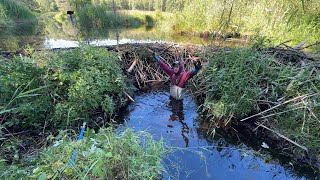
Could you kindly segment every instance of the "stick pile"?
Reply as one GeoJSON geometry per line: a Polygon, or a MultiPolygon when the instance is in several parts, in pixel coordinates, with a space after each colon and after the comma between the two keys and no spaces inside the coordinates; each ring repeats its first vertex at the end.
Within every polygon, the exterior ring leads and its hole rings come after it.
{"type": "MultiPolygon", "coordinates": [[[[153,58],[151,53],[147,49],[151,50],[160,56],[164,62],[168,64],[171,68],[171,64],[175,61],[184,60],[184,65],[185,71],[193,70],[193,62],[199,60],[203,63],[206,63],[204,48],[197,46],[184,46],[176,44],[139,44],[134,46],[132,45],[124,45],[120,46],[117,50],[123,63],[123,66],[129,75],[133,76],[139,89],[143,89],[148,87],[166,82],[169,80],[169,77],[161,70],[159,65],[153,58]]],[[[194,84],[195,80],[190,83],[194,84]]]]}

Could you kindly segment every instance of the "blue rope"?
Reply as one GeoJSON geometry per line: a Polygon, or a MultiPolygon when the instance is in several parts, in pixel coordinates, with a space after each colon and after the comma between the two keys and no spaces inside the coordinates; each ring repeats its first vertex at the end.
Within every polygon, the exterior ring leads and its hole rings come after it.
{"type": "MultiPolygon", "coordinates": [[[[85,129],[86,123],[87,122],[83,122],[83,125],[82,125],[80,133],[78,137],[77,141],[80,141],[83,137],[85,129]]],[[[69,163],[69,167],[72,167],[74,164],[75,159],[77,151],[76,152],[76,148],[75,147],[69,163]]]]}

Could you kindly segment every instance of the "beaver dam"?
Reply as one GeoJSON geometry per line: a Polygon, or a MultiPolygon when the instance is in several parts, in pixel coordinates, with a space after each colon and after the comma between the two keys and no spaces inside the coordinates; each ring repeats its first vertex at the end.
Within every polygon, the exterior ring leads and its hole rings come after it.
{"type": "Polygon", "coordinates": [[[3,58],[1,68],[1,99],[0,109],[2,144],[6,149],[1,152],[3,159],[3,167],[10,165],[3,173],[5,178],[22,176],[9,176],[17,169],[21,170],[20,175],[51,178],[72,177],[128,179],[144,178],[209,179],[238,178],[315,179],[319,177],[320,161],[320,75],[320,60],[304,52],[301,46],[292,48],[283,43],[276,47],[230,48],[191,46],[184,46],[176,44],[130,44],[104,48],[86,47],[50,51],[28,52],[21,56],[7,56],[3,58]],[[146,49],[150,49],[166,60],[169,65],[176,60],[184,60],[186,70],[192,70],[194,61],[201,61],[203,69],[188,82],[186,95],[181,105],[169,98],[168,88],[169,80],[146,49]],[[75,127],[80,126],[84,120],[88,122],[88,128],[81,142],[72,141],[78,132],[75,127]],[[74,148],[79,151],[74,167],[65,167],[74,148]],[[110,131],[110,127],[119,126],[115,131],[110,131]],[[32,159],[42,158],[35,164],[32,159]],[[110,126],[108,128],[96,129],[103,126],[110,126]]]}

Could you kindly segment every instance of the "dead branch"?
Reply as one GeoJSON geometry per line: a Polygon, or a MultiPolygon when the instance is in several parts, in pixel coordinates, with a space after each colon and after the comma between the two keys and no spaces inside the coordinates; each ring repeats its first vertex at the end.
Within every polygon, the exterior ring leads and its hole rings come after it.
{"type": "Polygon", "coordinates": [[[286,140],[299,147],[303,149],[308,152],[308,149],[306,147],[299,144],[283,135],[263,125],[264,124],[255,123],[256,125],[264,128],[276,134],[280,137],[286,140]]]}
{"type": "Polygon", "coordinates": [[[314,94],[310,94],[302,95],[286,101],[273,107],[261,112],[251,116],[245,118],[240,120],[241,122],[249,119],[260,115],[270,111],[279,107],[286,104],[299,99],[303,99],[318,95],[320,94],[320,93],[316,93],[314,94]]]}

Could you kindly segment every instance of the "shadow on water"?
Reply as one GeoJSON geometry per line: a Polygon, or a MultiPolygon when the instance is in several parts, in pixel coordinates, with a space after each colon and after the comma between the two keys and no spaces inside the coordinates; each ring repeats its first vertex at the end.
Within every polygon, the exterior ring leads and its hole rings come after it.
{"type": "Polygon", "coordinates": [[[163,158],[163,161],[166,171],[163,175],[163,179],[317,179],[317,175],[311,170],[304,169],[296,170],[295,165],[289,161],[285,163],[280,159],[274,158],[263,148],[260,145],[253,147],[239,138],[225,132],[217,132],[213,139],[211,135],[206,133],[206,129],[200,125],[197,110],[197,106],[190,93],[187,93],[184,99],[179,101],[169,98],[169,93],[166,91],[154,91],[140,94],[135,97],[135,102],[129,105],[126,111],[119,118],[123,120],[123,125],[118,129],[120,130],[125,126],[132,128],[136,131],[147,131],[152,134],[156,140],[164,138],[167,146],[173,148],[173,153],[163,158]]]}

